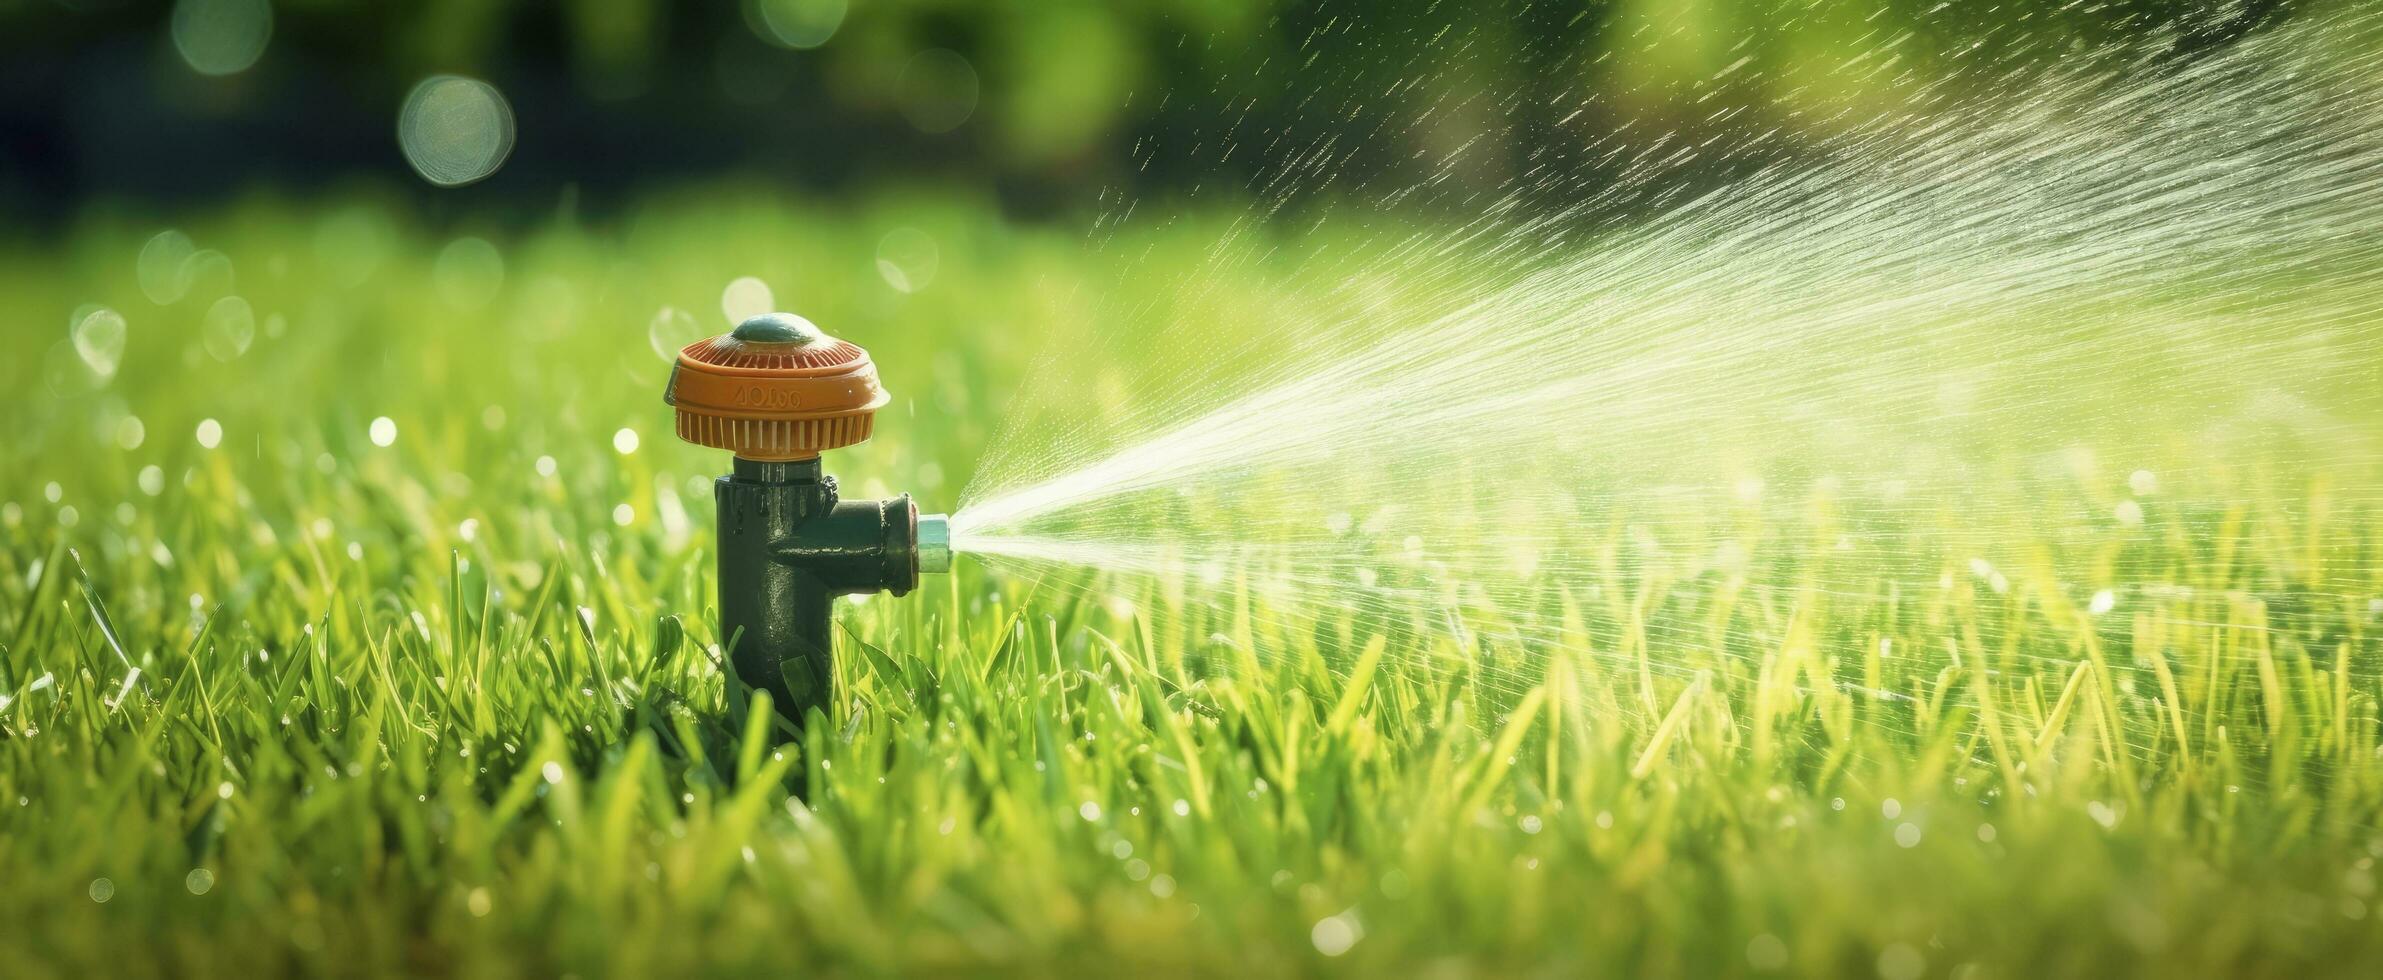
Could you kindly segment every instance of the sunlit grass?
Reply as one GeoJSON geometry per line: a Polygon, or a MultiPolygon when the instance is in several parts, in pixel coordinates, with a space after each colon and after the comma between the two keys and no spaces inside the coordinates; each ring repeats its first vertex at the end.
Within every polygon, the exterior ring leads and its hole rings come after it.
{"type": "MultiPolygon", "coordinates": [[[[141,251],[161,228],[96,217],[60,250],[15,249],[0,266],[8,402],[0,467],[0,971],[13,976],[186,972],[736,973],[933,968],[1409,973],[1980,975],[2362,972],[2383,950],[2374,920],[2383,526],[2352,470],[2238,459],[2245,472],[2203,495],[2132,493],[2125,473],[1982,479],[1993,508],[1866,510],[1813,489],[1760,505],[1704,495],[1563,527],[1561,546],[1588,558],[1625,551],[1648,523],[1681,540],[1744,542],[1734,569],[1616,560],[1502,606],[1452,597],[1468,628],[1255,593],[1092,576],[996,577],[971,560],[909,597],[846,606],[840,708],[797,739],[721,675],[710,616],[709,479],[724,461],[668,439],[649,324],[667,306],[714,326],[731,279],[758,276],[781,304],[871,348],[897,397],[874,443],[832,461],[850,488],[950,505],[1048,337],[1093,330],[1084,297],[1115,287],[1069,236],[1011,229],[966,203],[810,210],[754,195],[687,196],[609,223],[561,221],[459,247],[383,210],[251,204],[185,226],[194,254],[144,278],[141,251]],[[88,304],[124,315],[122,362],[102,384],[68,331],[88,304]],[[932,281],[880,275],[877,243],[913,227],[940,246],[932,281]],[[256,335],[242,348],[209,313],[229,294],[251,306],[256,335]],[[1504,645],[1502,625],[1554,640],[1504,645]]],[[[1249,304],[1281,285],[1251,273],[1249,304]]],[[[1200,250],[1193,232],[1153,248],[1200,250]]]]}

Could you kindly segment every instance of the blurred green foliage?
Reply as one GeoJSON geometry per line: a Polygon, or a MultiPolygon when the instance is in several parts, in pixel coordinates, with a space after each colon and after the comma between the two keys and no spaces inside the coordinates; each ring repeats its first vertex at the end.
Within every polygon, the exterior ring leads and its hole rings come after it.
{"type": "Polygon", "coordinates": [[[1265,174],[1287,154],[1330,143],[1337,166],[1392,170],[1479,141],[1478,161],[1447,175],[1479,187],[1605,138],[1645,141],[1723,123],[1743,129],[1822,130],[1849,112],[1909,107],[1943,91],[1992,90],[2008,71],[2082,49],[2143,53],[2146,66],[2231,40],[2288,12],[2282,0],[1944,3],[1928,0],[1630,0],[1492,3],[1217,0],[974,2],[967,0],[759,0],[672,6],[653,0],[428,0],[399,4],[343,0],[285,0],[271,5],[271,42],[255,66],[217,78],[196,74],[165,37],[177,6],[218,22],[258,8],[246,0],[0,1],[0,196],[16,181],[53,196],[162,186],[201,190],[396,166],[382,136],[396,100],[425,75],[453,72],[491,80],[514,101],[526,134],[516,168],[558,180],[630,183],[669,173],[761,167],[818,187],[897,173],[1070,192],[1090,181],[1188,185],[1265,174]],[[162,133],[184,153],[134,154],[162,133]],[[229,175],[197,186],[156,173],[229,175]],[[1134,154],[1146,139],[1171,141],[1171,150],[1134,154]]]}

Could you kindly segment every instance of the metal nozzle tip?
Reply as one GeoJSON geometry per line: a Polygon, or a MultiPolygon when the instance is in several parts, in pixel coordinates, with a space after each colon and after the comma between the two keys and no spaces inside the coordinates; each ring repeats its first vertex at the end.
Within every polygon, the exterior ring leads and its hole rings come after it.
{"type": "Polygon", "coordinates": [[[916,548],[918,572],[948,573],[952,565],[953,555],[948,515],[930,514],[918,517],[916,548]]]}

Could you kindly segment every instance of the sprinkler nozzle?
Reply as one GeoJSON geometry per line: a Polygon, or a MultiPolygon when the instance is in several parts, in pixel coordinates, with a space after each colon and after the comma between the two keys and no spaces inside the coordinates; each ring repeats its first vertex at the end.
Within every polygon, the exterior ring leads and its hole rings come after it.
{"type": "Polygon", "coordinates": [[[953,556],[948,514],[920,515],[917,526],[917,571],[941,573],[950,571],[953,556]]]}
{"type": "Polygon", "coordinates": [[[866,352],[791,314],[773,313],[747,319],[730,333],[690,344],[680,352],[664,400],[675,407],[680,438],[735,453],[733,472],[716,480],[720,632],[735,670],[748,685],[769,691],[778,710],[799,724],[813,706],[825,710],[833,691],[832,614],[835,596],[887,591],[900,596],[915,587],[919,573],[949,571],[951,554],[948,518],[921,514],[906,493],[887,500],[844,500],[818,460],[821,452],[865,442],[872,433],[874,412],[889,401],[866,352]]]}

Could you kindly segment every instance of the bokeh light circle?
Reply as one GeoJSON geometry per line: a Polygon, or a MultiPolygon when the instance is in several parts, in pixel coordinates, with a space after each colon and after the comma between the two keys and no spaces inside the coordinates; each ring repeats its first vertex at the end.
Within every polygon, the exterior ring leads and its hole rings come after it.
{"type": "Polygon", "coordinates": [[[876,252],[876,265],[882,279],[895,290],[907,294],[923,290],[934,278],[939,267],[939,251],[936,241],[924,231],[909,227],[901,227],[892,230],[881,239],[876,252]]]}
{"type": "Polygon", "coordinates": [[[460,186],[486,178],[502,166],[514,145],[515,131],[512,111],[500,92],[486,82],[461,76],[441,75],[426,79],[412,88],[400,111],[398,130],[400,146],[410,166],[427,181],[442,186],[460,186]]]}
{"type": "Polygon", "coordinates": [[[898,81],[897,95],[901,112],[916,128],[928,133],[943,133],[957,128],[972,115],[978,104],[980,93],[979,79],[971,64],[958,53],[944,49],[932,49],[918,53],[905,66],[898,81]]]}
{"type": "Polygon", "coordinates": [[[848,0],[748,0],[746,8],[750,25],[761,39],[792,49],[813,49],[825,44],[839,29],[848,11],[848,0]]]}
{"type": "Polygon", "coordinates": [[[747,276],[733,280],[724,288],[722,298],[722,312],[730,325],[740,324],[746,319],[775,311],[775,301],[770,287],[759,278],[747,276]]]}
{"type": "Polygon", "coordinates": [[[225,76],[239,73],[254,65],[265,51],[273,30],[273,14],[268,0],[178,0],[171,15],[169,33],[177,52],[194,71],[207,76],[225,76]]]}

